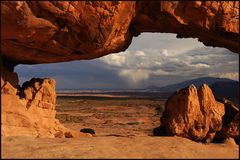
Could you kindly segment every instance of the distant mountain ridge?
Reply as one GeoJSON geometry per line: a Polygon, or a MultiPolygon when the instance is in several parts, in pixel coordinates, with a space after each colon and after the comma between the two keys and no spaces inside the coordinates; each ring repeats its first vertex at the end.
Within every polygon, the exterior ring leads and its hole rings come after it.
{"type": "Polygon", "coordinates": [[[202,77],[200,78],[189,80],[179,83],[171,85],[168,85],[163,87],[151,86],[147,87],[147,89],[152,90],[156,90],[162,92],[175,92],[175,91],[186,87],[192,84],[194,84],[197,88],[201,87],[199,86],[204,83],[210,86],[211,85],[216,82],[237,82],[239,81],[230,80],[232,79],[223,78],[207,77],[202,77]]]}
{"type": "Polygon", "coordinates": [[[211,88],[214,95],[216,99],[224,97],[238,104],[239,104],[239,81],[235,81],[230,79],[224,78],[205,77],[201,77],[201,78],[194,79],[171,85],[170,85],[163,87],[151,86],[147,88],[147,90],[154,91],[158,91],[162,93],[172,93],[178,90],[186,87],[192,84],[193,84],[198,88],[204,83],[208,85],[211,88]]]}
{"type": "Polygon", "coordinates": [[[239,104],[239,83],[238,81],[228,82],[218,81],[220,82],[216,82],[211,85],[210,86],[210,87],[212,90],[214,94],[215,98],[220,98],[224,97],[238,104],[239,104]]]}
{"type": "Polygon", "coordinates": [[[58,95],[63,94],[101,94],[107,94],[121,96],[137,97],[144,98],[144,97],[157,98],[167,99],[172,93],[180,89],[182,89],[192,84],[193,84],[198,88],[204,83],[208,85],[211,88],[216,99],[224,97],[238,104],[239,104],[239,83],[240,82],[225,78],[203,77],[202,77],[200,78],[194,79],[175,84],[162,87],[160,87],[153,85],[143,89],[76,89],[67,89],[57,90],[58,95]]]}

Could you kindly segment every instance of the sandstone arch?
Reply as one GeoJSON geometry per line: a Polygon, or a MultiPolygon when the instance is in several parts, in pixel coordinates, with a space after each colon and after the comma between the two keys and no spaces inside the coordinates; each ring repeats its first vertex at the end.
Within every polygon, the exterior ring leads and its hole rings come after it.
{"type": "MultiPolygon", "coordinates": [[[[177,37],[196,37],[206,45],[224,47],[234,52],[239,53],[239,1],[233,1],[229,2],[209,1],[202,2],[196,1],[192,2],[156,1],[100,2],[80,1],[60,2],[46,1],[5,1],[1,3],[1,58],[5,67],[1,67],[1,85],[2,115],[4,117],[2,121],[3,130],[2,135],[22,135],[29,134],[30,136],[63,137],[65,133],[69,137],[69,130],[60,125],[56,120],[54,107],[55,101],[55,90],[51,89],[53,97],[51,101],[47,102],[47,98],[42,98],[36,99],[38,90],[32,89],[37,83],[44,91],[44,88],[54,88],[54,82],[48,79],[42,80],[34,80],[24,89],[19,91],[24,93],[27,92],[35,96],[20,95],[24,99],[20,99],[17,87],[18,83],[18,76],[13,71],[14,66],[18,64],[32,64],[62,62],[66,61],[96,58],[105,55],[122,51],[128,48],[131,42],[133,36],[137,36],[143,32],[160,32],[177,33],[177,37]],[[42,123],[43,119],[50,121],[48,125],[42,123]],[[49,107],[40,104],[50,103],[49,107]],[[7,99],[12,99],[10,104],[7,99]],[[36,117],[32,120],[32,114],[36,117]],[[18,128],[22,132],[17,132],[18,128]]],[[[75,135],[72,132],[70,137],[75,135]]]]}
{"type": "Polygon", "coordinates": [[[160,32],[177,33],[177,37],[196,37],[206,45],[224,47],[234,52],[239,53],[239,1],[227,1],[223,2],[219,1],[188,1],[183,2],[167,1],[139,1],[117,2],[73,2],[68,2],[34,1],[8,2],[1,2],[1,17],[2,21],[1,26],[1,39],[2,55],[5,62],[11,62],[15,64],[26,64],[49,63],[85,59],[93,59],[111,53],[116,53],[125,50],[130,44],[133,36],[136,36],[143,32],[160,32]]]}

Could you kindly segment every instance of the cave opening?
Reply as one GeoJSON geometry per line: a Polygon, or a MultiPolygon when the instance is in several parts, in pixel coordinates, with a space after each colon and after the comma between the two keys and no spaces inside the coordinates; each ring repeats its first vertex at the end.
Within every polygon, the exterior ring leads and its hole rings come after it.
{"type": "Polygon", "coordinates": [[[197,88],[202,83],[207,83],[211,85],[218,81],[238,81],[239,66],[239,56],[236,54],[226,49],[217,47],[207,47],[197,40],[192,38],[182,39],[177,39],[176,34],[162,33],[142,33],[141,35],[133,39],[132,43],[126,51],[112,54],[93,60],[87,60],[48,64],[26,65],[17,65],[14,70],[18,73],[20,84],[34,77],[38,77],[42,78],[47,77],[54,78],[56,81],[57,100],[56,105],[56,118],[66,127],[75,130],[85,129],[86,133],[88,128],[93,129],[96,135],[101,136],[141,136],[152,135],[152,130],[160,124],[159,120],[164,109],[165,102],[170,95],[178,89],[182,88],[190,83],[196,83],[197,88]]]}

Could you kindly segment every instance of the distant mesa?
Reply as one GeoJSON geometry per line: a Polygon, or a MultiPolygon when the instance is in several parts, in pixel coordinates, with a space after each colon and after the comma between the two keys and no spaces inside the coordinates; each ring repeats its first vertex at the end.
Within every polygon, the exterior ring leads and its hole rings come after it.
{"type": "Polygon", "coordinates": [[[152,86],[149,86],[145,89],[150,90],[160,90],[161,87],[159,87],[155,85],[150,85],[152,86]]]}

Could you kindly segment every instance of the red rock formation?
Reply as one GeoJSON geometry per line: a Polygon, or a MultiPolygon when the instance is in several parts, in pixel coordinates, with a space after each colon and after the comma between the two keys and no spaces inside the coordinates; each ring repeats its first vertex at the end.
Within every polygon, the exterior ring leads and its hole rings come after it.
{"type": "Polygon", "coordinates": [[[161,127],[165,129],[166,135],[175,135],[185,137],[196,141],[200,141],[208,143],[212,141],[217,131],[219,131],[222,127],[222,118],[224,114],[224,105],[221,103],[216,101],[210,88],[205,84],[203,84],[198,91],[194,85],[188,87],[174,93],[167,101],[165,105],[165,109],[161,118],[161,127]]]}
{"type": "Polygon", "coordinates": [[[225,114],[223,118],[223,126],[219,132],[218,131],[215,137],[216,140],[221,139],[225,139],[230,137],[235,139],[236,142],[239,143],[239,106],[238,106],[230,101],[224,98],[218,100],[223,103],[225,107],[225,114]]]}
{"type": "MultiPolygon", "coordinates": [[[[192,2],[184,1],[179,2],[169,1],[130,1],[126,2],[112,1],[101,2],[97,1],[2,1],[1,5],[1,55],[3,59],[3,65],[12,70],[15,64],[26,64],[49,63],[85,59],[92,59],[115,52],[124,51],[130,44],[133,36],[136,36],[143,32],[162,32],[177,33],[177,37],[196,37],[206,45],[225,47],[235,52],[239,53],[239,2],[206,1],[202,2],[196,1],[192,2]]],[[[68,137],[74,136],[78,133],[68,132],[55,120],[55,98],[54,81],[49,79],[39,80],[32,80],[22,91],[17,88],[18,82],[17,74],[5,71],[1,71],[2,126],[3,130],[2,135],[26,135],[61,137],[64,135],[68,137]],[[21,100],[17,93],[23,98],[21,100]]],[[[172,133],[186,136],[195,139],[201,140],[206,137],[206,141],[212,140],[212,136],[219,128],[220,123],[219,121],[222,114],[222,104],[218,104],[210,93],[204,94],[206,89],[208,93],[208,88],[204,87],[200,90],[198,96],[194,86],[185,91],[191,95],[180,95],[181,98],[177,98],[185,108],[178,108],[180,113],[186,113],[186,115],[180,115],[176,118],[170,116],[171,121],[165,122],[173,125],[169,129],[172,133]],[[195,101],[200,97],[207,97],[209,100],[202,99],[195,101]],[[217,107],[220,115],[214,112],[217,107]],[[209,114],[206,119],[204,119],[207,114],[209,114]],[[208,102],[212,104],[209,107],[208,102]],[[196,120],[188,119],[192,118],[196,120]]],[[[178,101],[169,102],[167,109],[174,108],[168,113],[178,114],[173,106],[178,105],[178,101]]]]}
{"type": "Polygon", "coordinates": [[[177,33],[177,38],[190,37],[197,38],[207,46],[213,46],[224,47],[229,49],[240,54],[239,41],[239,2],[227,1],[181,1],[177,2],[165,1],[160,2],[156,1],[152,2],[146,1],[140,1],[137,7],[136,16],[133,23],[135,27],[139,33],[144,32],[160,32],[177,33]]]}
{"type": "Polygon", "coordinates": [[[235,1],[202,1],[182,1],[178,2],[170,1],[133,1],[123,2],[115,1],[111,2],[87,1],[72,1],[68,2],[64,1],[18,1],[5,1],[1,3],[1,44],[4,61],[13,61],[16,63],[26,63],[30,64],[37,63],[46,63],[68,61],[80,59],[93,59],[110,53],[123,51],[130,45],[132,37],[138,35],[143,32],[162,32],[177,33],[179,37],[196,37],[206,45],[224,47],[239,53],[239,2],[235,1]]]}
{"type": "Polygon", "coordinates": [[[81,2],[67,2],[38,1],[28,2],[1,2],[2,15],[2,37],[1,41],[3,54],[5,59],[18,62],[19,63],[48,63],[53,62],[68,61],[76,59],[90,59],[105,55],[114,52],[118,52],[127,48],[130,43],[132,37],[129,31],[129,26],[134,14],[135,7],[135,2],[81,2]]]}
{"type": "Polygon", "coordinates": [[[229,138],[227,137],[232,137],[237,140],[239,141],[239,111],[234,117],[231,122],[231,123],[226,126],[225,125],[222,129],[222,133],[224,133],[228,136],[225,137],[229,138]]]}
{"type": "Polygon", "coordinates": [[[29,82],[25,82],[22,89],[16,88],[18,80],[17,74],[9,72],[6,69],[2,68],[1,73],[1,105],[2,117],[1,121],[2,129],[1,136],[22,136],[45,137],[56,137],[60,138],[65,136],[66,137],[71,135],[71,137],[88,136],[88,134],[84,134],[76,131],[71,131],[60,124],[58,120],[54,118],[56,114],[55,107],[56,100],[55,85],[55,80],[51,79],[33,79],[29,82]],[[11,79],[11,81],[7,80],[11,79]]]}

